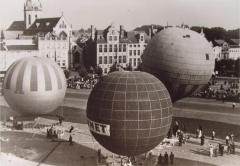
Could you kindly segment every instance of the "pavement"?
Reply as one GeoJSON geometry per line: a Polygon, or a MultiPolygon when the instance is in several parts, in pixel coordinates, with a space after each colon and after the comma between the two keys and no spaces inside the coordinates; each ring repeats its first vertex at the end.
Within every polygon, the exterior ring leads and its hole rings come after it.
{"type": "MultiPolygon", "coordinates": [[[[66,118],[62,125],[57,127],[57,128],[65,133],[58,141],[53,142],[46,138],[46,127],[57,122],[57,119],[53,117],[43,117],[38,120],[39,128],[28,127],[36,121],[30,120],[24,122],[25,127],[23,131],[10,130],[4,126],[0,126],[1,132],[1,153],[0,157],[1,165],[6,166],[13,165],[46,166],[50,165],[71,166],[85,166],[106,165],[108,163],[115,163],[115,165],[120,165],[121,160],[125,160],[126,158],[115,155],[110,152],[97,143],[90,133],[86,121],[86,116],[85,112],[89,90],[68,90],[67,94],[62,107],[57,110],[63,113],[66,118]],[[73,125],[75,129],[73,135],[74,146],[70,146],[68,142],[69,133],[68,131],[71,125],[73,125]],[[103,163],[97,163],[97,150],[100,148],[104,157],[107,158],[103,163]]],[[[174,165],[191,166],[210,166],[214,165],[227,166],[240,166],[240,143],[236,141],[237,147],[235,156],[233,154],[209,158],[209,145],[210,143],[217,146],[219,142],[224,143],[224,139],[218,138],[212,142],[207,136],[205,146],[200,146],[200,140],[193,137],[191,137],[189,141],[181,147],[177,145],[173,146],[165,144],[161,145],[161,144],[152,150],[153,155],[151,159],[145,159],[144,155],[137,156],[137,165],[144,165],[148,166],[156,165],[158,155],[161,154],[173,152],[175,156],[174,165]]],[[[226,103],[216,102],[216,106],[214,107],[215,101],[211,100],[190,98],[189,97],[174,104],[174,116],[177,118],[183,118],[209,120],[209,123],[214,121],[217,126],[220,123],[227,124],[234,127],[228,129],[230,132],[232,128],[239,128],[239,113],[231,109],[231,103],[226,103]]],[[[1,95],[0,98],[0,102],[1,120],[3,115],[18,115],[17,113],[7,107],[8,106],[1,95]]],[[[236,110],[239,108],[238,104],[236,110]]]]}

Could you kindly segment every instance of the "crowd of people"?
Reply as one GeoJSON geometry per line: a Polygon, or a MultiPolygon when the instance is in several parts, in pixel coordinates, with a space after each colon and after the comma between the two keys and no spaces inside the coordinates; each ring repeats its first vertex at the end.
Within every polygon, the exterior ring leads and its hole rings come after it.
{"type": "Polygon", "coordinates": [[[212,99],[222,100],[223,102],[228,101],[240,102],[240,92],[239,88],[240,84],[239,79],[230,79],[229,77],[229,81],[226,77],[226,79],[216,78],[212,78],[211,81],[209,81],[208,85],[203,91],[193,94],[194,97],[213,98],[212,99]]]}
{"type": "Polygon", "coordinates": [[[174,155],[172,151],[169,156],[167,152],[165,152],[163,156],[161,153],[160,153],[158,157],[158,161],[157,164],[160,165],[166,165],[170,164],[173,165],[174,163],[174,155]]]}
{"type": "MultiPolygon", "coordinates": [[[[226,149],[226,154],[235,154],[235,149],[234,134],[228,134],[225,139],[225,143],[220,143],[213,145],[211,142],[209,145],[209,153],[210,157],[217,157],[218,155],[223,156],[224,154],[224,149],[226,149]]],[[[168,134],[168,138],[172,137],[173,136],[177,138],[178,138],[179,144],[179,146],[182,146],[183,143],[186,143],[186,140],[190,139],[190,135],[187,134],[182,131],[184,130],[186,133],[186,129],[183,123],[182,128],[184,129],[181,130],[179,123],[176,121],[175,121],[168,134]],[[172,132],[172,136],[171,134],[172,132]]],[[[198,125],[200,126],[196,129],[195,138],[198,139],[199,139],[200,146],[204,146],[205,144],[205,138],[206,140],[205,134],[201,125],[198,125]]],[[[216,138],[216,133],[213,129],[211,133],[211,140],[215,140],[216,138]]]]}
{"type": "Polygon", "coordinates": [[[91,89],[95,86],[98,81],[98,76],[97,78],[94,74],[93,76],[81,77],[77,77],[69,78],[67,81],[67,86],[68,88],[77,89],[91,89]]]}

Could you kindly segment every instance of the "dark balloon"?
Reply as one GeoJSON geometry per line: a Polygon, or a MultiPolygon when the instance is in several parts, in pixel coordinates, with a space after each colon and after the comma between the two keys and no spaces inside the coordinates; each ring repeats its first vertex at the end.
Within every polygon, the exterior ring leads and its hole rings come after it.
{"type": "Polygon", "coordinates": [[[200,89],[206,85],[210,79],[212,74],[214,70],[214,66],[215,60],[213,55],[213,51],[210,44],[203,35],[188,29],[178,28],[168,28],[161,31],[152,38],[147,46],[142,58],[143,66],[144,71],[148,72],[154,75],[158,78],[164,83],[168,90],[171,96],[173,102],[187,96],[192,94],[200,89]]]}
{"type": "Polygon", "coordinates": [[[50,60],[45,58],[35,57],[30,57],[26,58],[23,58],[14,62],[7,71],[4,81],[3,91],[4,97],[7,102],[12,109],[20,113],[25,114],[40,115],[49,113],[53,111],[62,104],[65,95],[66,89],[66,80],[63,72],[61,68],[54,62],[50,60]]]}
{"type": "Polygon", "coordinates": [[[87,115],[89,127],[92,134],[99,143],[107,149],[116,154],[127,156],[132,156],[144,153],[154,148],[162,141],[169,129],[172,119],[172,104],[169,93],[163,84],[157,78],[150,74],[143,72],[118,72],[109,73],[109,75],[102,77],[92,91],[89,97],[87,107],[87,115]]]}

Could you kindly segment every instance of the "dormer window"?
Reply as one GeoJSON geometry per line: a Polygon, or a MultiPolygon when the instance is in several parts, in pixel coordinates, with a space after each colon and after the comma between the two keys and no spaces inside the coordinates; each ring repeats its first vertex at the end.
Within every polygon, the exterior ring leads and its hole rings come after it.
{"type": "Polygon", "coordinates": [[[206,60],[209,60],[209,54],[207,53],[204,55],[206,56],[206,60]]]}
{"type": "Polygon", "coordinates": [[[46,22],[46,26],[49,26],[51,24],[48,22],[46,22]]]}

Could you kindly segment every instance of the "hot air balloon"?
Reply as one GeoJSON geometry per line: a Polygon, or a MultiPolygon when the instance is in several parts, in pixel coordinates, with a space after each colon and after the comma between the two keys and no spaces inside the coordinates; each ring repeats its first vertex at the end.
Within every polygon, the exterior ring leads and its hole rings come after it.
{"type": "Polygon", "coordinates": [[[118,71],[109,74],[101,78],[92,91],[89,97],[87,105],[87,116],[89,129],[96,140],[103,146],[110,151],[117,154],[127,156],[129,157],[144,153],[154,148],[162,141],[169,129],[172,119],[172,104],[169,93],[163,84],[157,78],[150,74],[143,72],[134,72],[118,71]]]}
{"type": "Polygon", "coordinates": [[[179,28],[173,27],[175,28],[168,28],[161,31],[152,38],[149,42],[143,55],[142,60],[143,70],[150,73],[154,75],[158,78],[164,83],[168,90],[171,96],[173,102],[192,94],[202,88],[207,84],[211,77],[214,70],[214,66],[215,60],[213,55],[213,51],[210,44],[203,35],[188,29],[179,28]]]}
{"type": "Polygon", "coordinates": [[[40,115],[47,114],[53,111],[60,106],[63,101],[65,95],[66,89],[66,80],[63,72],[61,68],[54,62],[50,60],[45,58],[35,57],[27,57],[16,61],[11,65],[7,71],[4,81],[3,88],[3,94],[5,99],[11,108],[16,111],[22,114],[40,115]]]}

